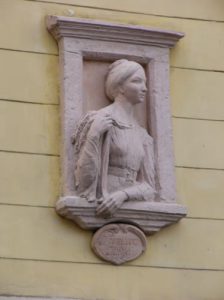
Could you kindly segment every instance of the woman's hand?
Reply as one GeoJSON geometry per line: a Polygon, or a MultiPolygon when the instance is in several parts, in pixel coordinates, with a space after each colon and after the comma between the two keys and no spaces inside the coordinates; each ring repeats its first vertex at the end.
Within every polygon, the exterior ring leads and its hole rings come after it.
{"type": "Polygon", "coordinates": [[[89,131],[89,135],[92,137],[98,137],[100,136],[107,131],[112,127],[113,121],[110,115],[106,114],[108,115],[97,115],[97,116],[93,122],[91,126],[89,131]]]}
{"type": "Polygon", "coordinates": [[[111,217],[117,210],[117,209],[121,207],[121,206],[127,199],[128,198],[126,193],[123,191],[118,191],[108,196],[108,198],[104,199],[101,198],[98,202],[99,204],[96,210],[97,217],[98,216],[107,217],[111,217]]]}

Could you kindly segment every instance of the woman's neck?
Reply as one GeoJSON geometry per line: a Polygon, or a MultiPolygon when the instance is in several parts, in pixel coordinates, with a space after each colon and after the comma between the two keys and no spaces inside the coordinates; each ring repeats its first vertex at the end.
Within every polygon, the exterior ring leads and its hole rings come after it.
{"type": "Polygon", "coordinates": [[[118,97],[117,97],[114,102],[113,105],[117,115],[121,121],[134,124],[132,123],[135,121],[134,116],[134,108],[133,104],[132,104],[125,99],[124,100],[122,96],[118,97]]]}

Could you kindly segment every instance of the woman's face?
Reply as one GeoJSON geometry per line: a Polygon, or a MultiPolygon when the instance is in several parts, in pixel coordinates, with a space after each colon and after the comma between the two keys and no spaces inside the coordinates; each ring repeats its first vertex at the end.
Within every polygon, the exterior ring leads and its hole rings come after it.
{"type": "Polygon", "coordinates": [[[144,70],[141,68],[140,68],[132,75],[122,84],[121,91],[122,95],[124,96],[126,100],[134,105],[140,103],[144,101],[146,92],[147,91],[146,84],[146,79],[144,70]]]}

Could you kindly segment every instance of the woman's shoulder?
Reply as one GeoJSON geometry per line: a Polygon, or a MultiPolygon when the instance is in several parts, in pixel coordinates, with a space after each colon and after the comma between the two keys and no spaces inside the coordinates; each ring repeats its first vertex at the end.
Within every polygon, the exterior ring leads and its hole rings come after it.
{"type": "Polygon", "coordinates": [[[96,111],[95,112],[96,116],[97,116],[101,115],[99,116],[104,116],[105,114],[105,116],[109,114],[112,114],[112,107],[113,106],[109,105],[107,106],[106,106],[96,111]]]}
{"type": "Polygon", "coordinates": [[[92,123],[94,120],[95,119],[100,116],[102,117],[103,116],[108,116],[106,115],[111,114],[112,111],[110,106],[107,106],[98,110],[93,110],[86,112],[82,118],[80,120],[78,124],[79,127],[82,124],[88,123],[88,122],[92,123]]]}

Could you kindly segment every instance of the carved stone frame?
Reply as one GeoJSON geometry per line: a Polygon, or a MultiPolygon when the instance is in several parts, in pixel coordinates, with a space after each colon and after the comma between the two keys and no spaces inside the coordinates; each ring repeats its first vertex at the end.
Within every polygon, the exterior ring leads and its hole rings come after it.
{"type": "Polygon", "coordinates": [[[96,229],[107,223],[118,221],[133,223],[138,226],[147,234],[151,234],[170,224],[176,222],[186,214],[186,208],[176,203],[176,195],[174,165],[172,133],[169,94],[169,48],[173,47],[178,40],[183,37],[183,33],[153,29],[137,26],[128,26],[90,20],[56,16],[47,16],[47,28],[58,42],[59,50],[61,91],[61,161],[61,176],[62,196],[57,205],[58,212],[73,220],[85,229],[96,229]],[[159,195],[158,202],[125,203],[112,219],[106,219],[95,217],[95,205],[74,198],[74,158],[71,139],[75,126],[83,114],[83,60],[90,60],[113,61],[121,58],[125,58],[144,64],[146,71],[148,93],[146,98],[148,110],[147,120],[150,134],[154,139],[155,149],[157,191],[159,195]]]}

